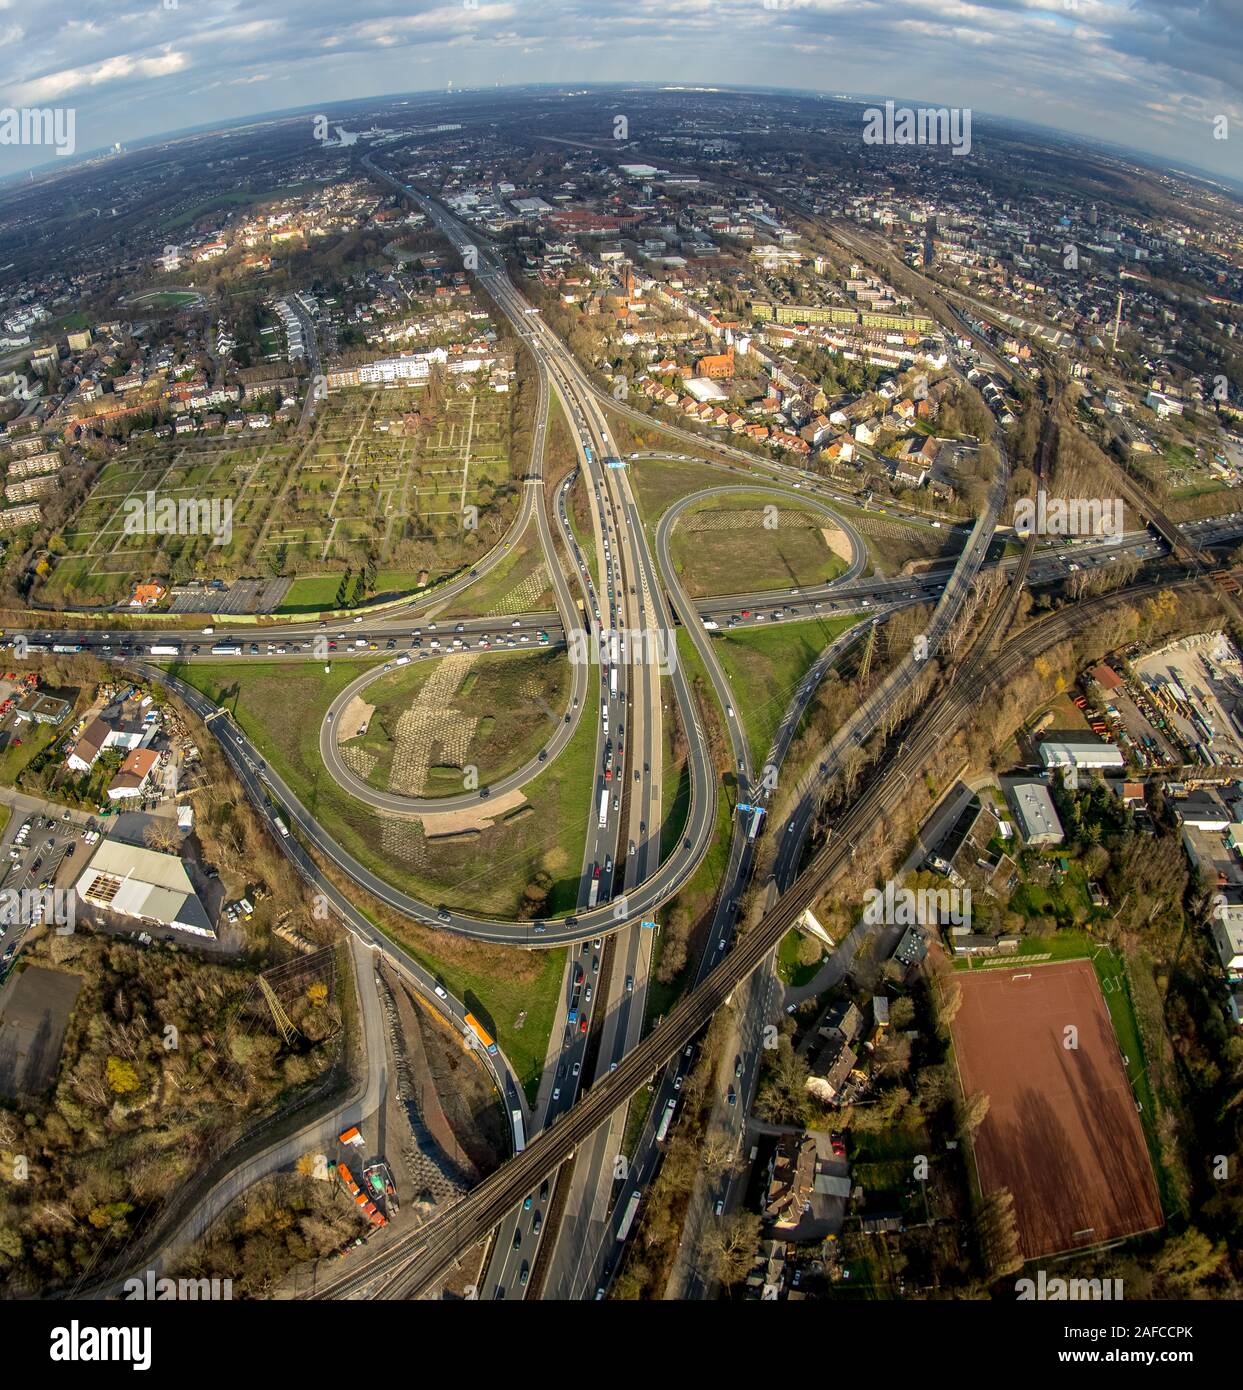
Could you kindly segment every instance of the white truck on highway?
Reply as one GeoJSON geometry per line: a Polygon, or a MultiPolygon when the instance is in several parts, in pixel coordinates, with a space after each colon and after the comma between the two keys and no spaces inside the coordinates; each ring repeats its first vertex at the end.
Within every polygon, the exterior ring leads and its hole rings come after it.
{"type": "Polygon", "coordinates": [[[606,829],[608,816],[608,787],[601,789],[598,821],[599,829],[606,829]]]}
{"type": "Polygon", "coordinates": [[[635,1188],[631,1192],[618,1227],[617,1240],[623,1242],[628,1238],[641,1198],[641,1189],[635,1188]]]}

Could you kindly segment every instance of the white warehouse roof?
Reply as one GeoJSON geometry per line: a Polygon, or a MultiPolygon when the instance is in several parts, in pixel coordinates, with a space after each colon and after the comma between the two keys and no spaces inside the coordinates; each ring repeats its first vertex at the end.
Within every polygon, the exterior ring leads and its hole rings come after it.
{"type": "Polygon", "coordinates": [[[1043,764],[1047,767],[1107,768],[1122,769],[1126,762],[1117,746],[1092,738],[1065,738],[1041,742],[1039,750],[1043,764]]]}
{"type": "Polygon", "coordinates": [[[193,886],[180,857],[104,838],[76,884],[77,894],[85,902],[103,907],[123,915],[201,935],[215,937],[215,929],[193,886]]]}

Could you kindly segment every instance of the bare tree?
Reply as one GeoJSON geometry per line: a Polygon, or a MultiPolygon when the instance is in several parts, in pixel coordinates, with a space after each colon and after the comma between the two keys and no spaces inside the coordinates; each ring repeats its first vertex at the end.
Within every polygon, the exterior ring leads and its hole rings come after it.
{"type": "Polygon", "coordinates": [[[713,1277],[730,1288],[745,1277],[754,1263],[757,1254],[761,1232],[761,1222],[758,1214],[740,1211],[731,1214],[709,1228],[704,1241],[704,1248],[713,1277]]]}
{"type": "Polygon", "coordinates": [[[174,854],[180,846],[180,836],[174,822],[162,818],[150,822],[145,828],[143,833],[144,843],[152,850],[174,854]]]}

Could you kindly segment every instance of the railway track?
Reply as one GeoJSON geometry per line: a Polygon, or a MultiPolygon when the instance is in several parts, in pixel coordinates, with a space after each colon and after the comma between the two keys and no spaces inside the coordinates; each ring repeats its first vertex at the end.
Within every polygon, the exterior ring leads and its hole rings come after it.
{"type": "Polygon", "coordinates": [[[361,1271],[347,1272],[319,1284],[314,1297],[346,1298],[366,1292],[367,1296],[394,1299],[413,1297],[487,1232],[547,1174],[564,1161],[701,1030],[739,984],[761,965],[802,913],[853,860],[857,844],[878,818],[903,805],[912,779],[919,776],[935,751],[964,725],[986,692],[1028,668],[1036,655],[1094,625],[1113,607],[1168,589],[1194,588],[1201,580],[1186,578],[1162,579],[1084,601],[1037,622],[992,650],[1012,607],[1000,603],[948,687],[932,701],[901,746],[831,830],[829,838],[797,880],[758,924],[740,938],[734,950],[606,1077],[514,1159],[502,1166],[454,1207],[424,1227],[408,1232],[361,1271]]]}

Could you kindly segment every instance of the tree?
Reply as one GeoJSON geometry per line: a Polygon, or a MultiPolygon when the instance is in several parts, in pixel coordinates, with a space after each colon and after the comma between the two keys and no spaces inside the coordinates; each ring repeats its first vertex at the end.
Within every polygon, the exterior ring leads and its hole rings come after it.
{"type": "Polygon", "coordinates": [[[965,1101],[963,1112],[963,1130],[969,1136],[973,1137],[986,1117],[990,1107],[990,1098],[987,1093],[977,1090],[965,1101]]]}
{"type": "Polygon", "coordinates": [[[976,1232],[982,1259],[990,1280],[1000,1279],[1016,1272],[1023,1264],[1019,1248],[1017,1224],[1013,1209],[1013,1196],[1008,1188],[999,1188],[983,1200],[976,1221],[976,1232]]]}
{"type": "Polygon", "coordinates": [[[131,1093],[139,1088],[140,1082],[137,1070],[134,1064],[115,1056],[109,1056],[106,1065],[106,1077],[108,1085],[112,1092],[119,1096],[131,1093]]]}
{"type": "Polygon", "coordinates": [[[709,1228],[705,1237],[704,1246],[712,1276],[730,1288],[745,1277],[755,1261],[761,1234],[761,1222],[758,1214],[744,1211],[732,1213],[709,1228]]]}
{"type": "Polygon", "coordinates": [[[1226,1247],[1220,1243],[1216,1245],[1204,1233],[1193,1227],[1169,1240],[1154,1260],[1154,1270],[1176,1297],[1191,1297],[1207,1279],[1218,1273],[1226,1258],[1226,1247]]]}
{"type": "Polygon", "coordinates": [[[173,822],[166,820],[152,820],[144,829],[143,836],[145,844],[152,850],[169,853],[175,853],[180,843],[180,836],[173,822]]]}
{"type": "Polygon", "coordinates": [[[805,1124],[808,1111],[808,1098],[806,1087],[808,1073],[805,1061],[795,1054],[790,1038],[784,1034],[779,1039],[775,1058],[759,1089],[754,1108],[758,1117],[771,1123],[805,1124]]]}

